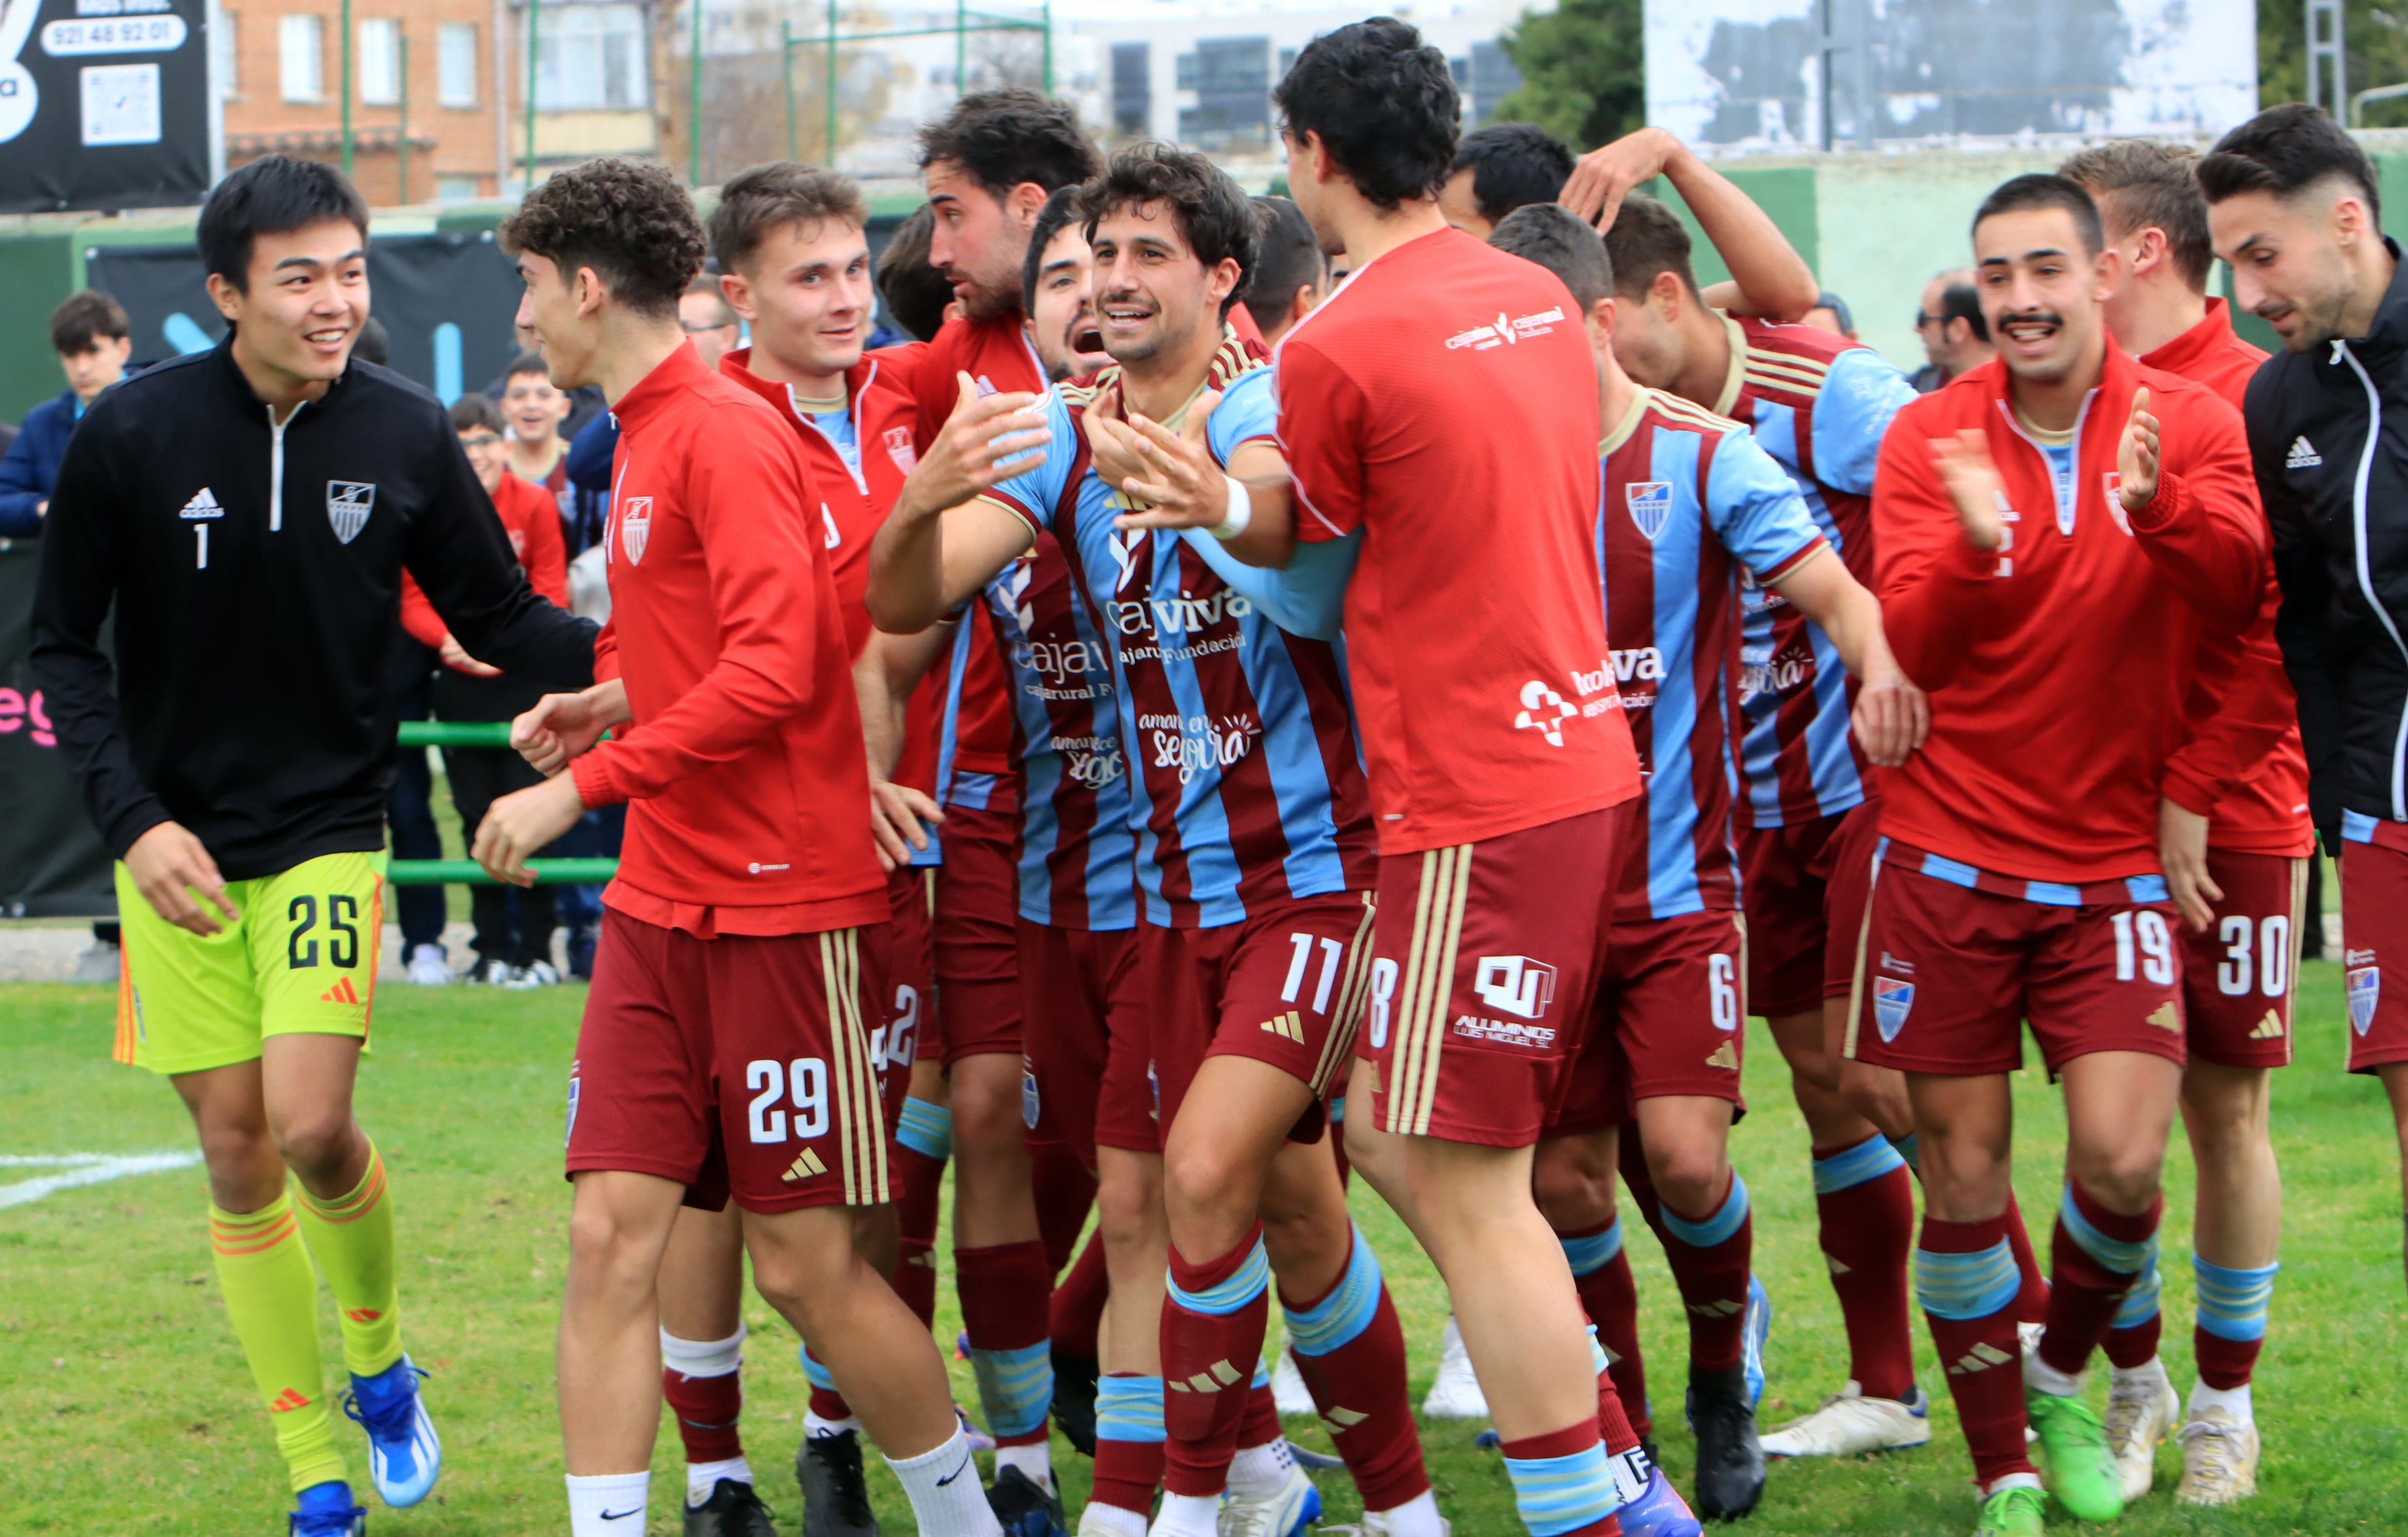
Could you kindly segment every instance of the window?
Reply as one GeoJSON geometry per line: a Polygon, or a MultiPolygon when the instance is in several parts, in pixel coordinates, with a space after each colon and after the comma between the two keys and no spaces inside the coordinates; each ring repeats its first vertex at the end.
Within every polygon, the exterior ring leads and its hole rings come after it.
{"type": "Polygon", "coordinates": [[[400,95],[399,23],[393,19],[367,19],[358,22],[356,88],[361,104],[372,106],[390,106],[397,104],[400,95]]]}
{"type": "Polygon", "coordinates": [[[280,19],[280,70],[281,97],[287,102],[322,102],[325,97],[323,72],[323,20],[316,14],[286,14],[280,19]]]}
{"type": "Polygon", "coordinates": [[[480,179],[474,175],[438,175],[436,179],[436,198],[437,202],[475,201],[480,195],[480,179]]]}
{"type": "Polygon", "coordinates": [[[444,108],[474,108],[479,102],[478,27],[475,22],[445,22],[438,29],[438,101],[444,108]]]}
{"type": "Polygon", "coordinates": [[[236,17],[235,13],[221,11],[210,27],[211,52],[209,62],[217,94],[222,100],[239,97],[238,73],[237,68],[239,54],[236,39],[236,17]]]}
{"type": "Polygon", "coordinates": [[[560,4],[540,7],[537,56],[536,106],[544,110],[641,108],[649,105],[643,8],[634,4],[560,4]]]}
{"type": "Polygon", "coordinates": [[[1486,124],[1503,97],[1521,87],[1523,78],[1503,47],[1496,41],[1483,41],[1472,44],[1469,88],[1470,112],[1466,113],[1477,124],[1486,124]]]}
{"type": "Polygon", "coordinates": [[[1194,53],[1180,55],[1175,62],[1179,88],[1197,92],[1197,106],[1180,110],[1178,135],[1183,145],[1209,151],[1268,144],[1271,42],[1268,36],[1200,38],[1194,53]]]}
{"type": "Polygon", "coordinates": [[[1144,41],[1113,44],[1111,50],[1111,111],[1114,132],[1126,136],[1140,136],[1148,133],[1151,120],[1150,45],[1144,41]]]}

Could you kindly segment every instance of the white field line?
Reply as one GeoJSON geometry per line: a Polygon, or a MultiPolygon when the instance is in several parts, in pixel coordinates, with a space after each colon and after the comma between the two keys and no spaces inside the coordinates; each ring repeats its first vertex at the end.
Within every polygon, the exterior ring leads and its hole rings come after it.
{"type": "Polygon", "coordinates": [[[197,1149],[124,1155],[79,1154],[57,1155],[0,1155],[0,1168],[56,1168],[64,1171],[0,1186],[0,1210],[29,1203],[61,1190],[102,1183],[127,1176],[185,1168],[201,1162],[197,1149]]]}

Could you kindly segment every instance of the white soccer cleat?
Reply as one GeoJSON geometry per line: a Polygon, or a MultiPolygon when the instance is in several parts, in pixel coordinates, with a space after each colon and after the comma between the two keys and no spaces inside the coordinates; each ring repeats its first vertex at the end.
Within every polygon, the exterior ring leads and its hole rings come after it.
{"type": "Polygon", "coordinates": [[[1816,1411],[1791,1420],[1761,1437],[1761,1448],[1768,1458],[1853,1456],[1923,1446],[1930,1441],[1928,1396],[1918,1386],[1908,1402],[1862,1396],[1858,1383],[1851,1379],[1838,1394],[1826,1397],[1816,1411]]]}
{"type": "Polygon", "coordinates": [[[1440,1361],[1435,1377],[1422,1405],[1423,1415],[1437,1419],[1479,1419],[1490,1417],[1490,1410],[1469,1357],[1456,1320],[1450,1314],[1444,1327],[1440,1361]]]}
{"type": "Polygon", "coordinates": [[[1271,1386],[1279,1414],[1305,1415],[1317,1415],[1318,1409],[1295,1360],[1291,1347],[1284,1344],[1271,1373],[1271,1386]]]}
{"type": "Polygon", "coordinates": [[[2108,1449],[2115,1464],[2127,1505],[2143,1497],[2153,1486],[2155,1449],[2170,1436],[2181,1414],[2182,1403],[2160,1360],[2152,1360],[2147,1366],[2128,1372],[2117,1369],[2111,1372],[2111,1396],[2103,1419],[2108,1449]]]}
{"type": "Polygon", "coordinates": [[[1296,1537],[1319,1518],[1322,1507],[1317,1488],[1303,1469],[1289,1462],[1284,1482],[1271,1489],[1260,1492],[1242,1492],[1233,1489],[1226,1493],[1218,1515],[1217,1537],[1296,1537]]]}
{"type": "Polygon", "coordinates": [[[407,970],[408,983],[420,985],[448,985],[452,980],[445,952],[439,944],[421,943],[410,950],[407,970]]]}
{"type": "Polygon", "coordinates": [[[2240,1424],[2224,1409],[2211,1408],[2192,1414],[2178,1433],[2185,1466],[2174,1497],[2177,1503],[2195,1505],[2226,1505],[2255,1494],[2261,1443],[2256,1426],[2240,1424]]]}

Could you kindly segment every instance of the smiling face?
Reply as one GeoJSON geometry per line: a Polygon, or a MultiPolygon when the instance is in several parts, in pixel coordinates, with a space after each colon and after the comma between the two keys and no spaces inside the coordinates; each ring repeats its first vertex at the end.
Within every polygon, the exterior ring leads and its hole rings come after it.
{"type": "Polygon", "coordinates": [[[1235,288],[1241,272],[1236,260],[1226,258],[1209,269],[1189,246],[1175,212],[1162,204],[1123,205],[1101,217],[1092,238],[1098,326],[1104,352],[1125,365],[1185,348],[1207,327],[1216,334],[1222,322],[1222,303],[1235,288]]]}
{"type": "Polygon", "coordinates": [[[509,452],[507,439],[488,428],[478,426],[461,432],[460,437],[464,451],[481,485],[490,496],[495,489],[507,467],[509,452]]]}
{"type": "MultiPolygon", "coordinates": [[[[520,251],[515,260],[524,286],[515,323],[521,336],[534,338],[533,350],[539,352],[560,388],[568,389],[589,381],[601,345],[600,295],[590,267],[566,272],[550,258],[532,251],[520,251]]],[[[505,414],[512,414],[506,399],[505,414]]]]}
{"type": "Polygon", "coordinates": [[[2210,206],[2211,235],[2216,253],[2231,264],[2235,305],[2269,322],[2289,352],[2307,352],[2344,335],[2344,314],[2357,294],[2358,279],[2347,257],[2349,246],[2367,237],[2372,224],[2356,186],[2337,180],[2305,188],[2288,200],[2268,192],[2246,192],[2210,206]]]}
{"type": "Polygon", "coordinates": [[[934,217],[928,262],[946,275],[966,315],[974,322],[1013,314],[1020,309],[1022,277],[1029,229],[1045,198],[1043,191],[1027,182],[1001,199],[955,161],[936,160],[925,168],[926,188],[934,217]]]}
{"type": "Polygon", "coordinates": [[[260,234],[254,239],[244,288],[238,289],[222,274],[209,275],[208,289],[222,315],[236,326],[237,361],[277,395],[301,396],[341,376],[370,308],[364,233],[350,222],[335,219],[280,234],[260,234]]]}
{"type": "Polygon", "coordinates": [[[559,424],[568,415],[571,406],[568,396],[541,373],[523,373],[512,375],[507,381],[501,407],[516,438],[530,446],[540,445],[558,435],[559,424]]]}
{"type": "Polygon", "coordinates": [[[2100,255],[2087,251],[2073,214],[2060,208],[2011,209],[1982,220],[1973,232],[1976,284],[1993,344],[2008,369],[2019,379],[2041,384],[2059,383],[2096,356],[2103,326],[2103,304],[2114,286],[2100,255]]]}
{"type": "Polygon", "coordinates": [[[875,305],[868,246],[862,227],[846,220],[827,219],[808,223],[791,222],[766,231],[743,269],[723,280],[731,306],[751,324],[755,353],[774,357],[787,372],[821,378],[840,376],[860,361],[875,305]]]}
{"type": "Polygon", "coordinates": [[[1109,362],[1097,327],[1093,283],[1094,255],[1082,228],[1073,222],[1056,230],[1040,257],[1029,323],[1033,343],[1050,379],[1057,382],[1090,373],[1109,362]]]}

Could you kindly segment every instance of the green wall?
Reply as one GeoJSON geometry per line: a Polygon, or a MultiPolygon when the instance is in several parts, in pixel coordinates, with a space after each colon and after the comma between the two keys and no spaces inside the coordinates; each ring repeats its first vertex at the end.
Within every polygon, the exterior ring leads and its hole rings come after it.
{"type": "Polygon", "coordinates": [[[47,232],[0,239],[0,419],[16,424],[32,407],[61,393],[65,384],[48,338],[49,312],[73,290],[75,269],[70,234],[47,232]]]}

